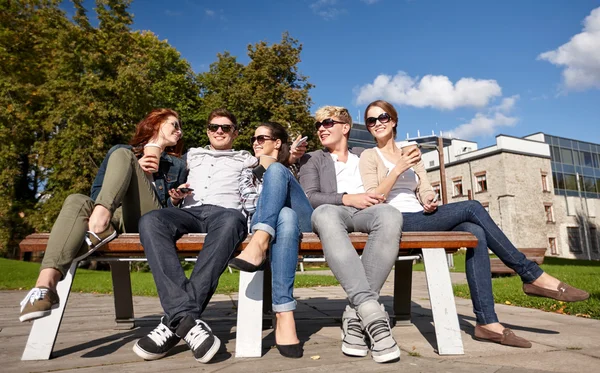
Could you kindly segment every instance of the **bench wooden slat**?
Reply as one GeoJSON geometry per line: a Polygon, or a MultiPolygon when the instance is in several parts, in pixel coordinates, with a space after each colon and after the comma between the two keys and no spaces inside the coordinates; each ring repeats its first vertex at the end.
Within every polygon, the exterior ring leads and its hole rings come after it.
{"type": "MultiPolygon", "coordinates": [[[[453,252],[463,247],[476,247],[477,240],[470,233],[464,232],[404,232],[400,245],[400,251],[425,248],[445,248],[448,252],[453,252]]],[[[115,239],[99,249],[97,255],[143,255],[143,249],[140,243],[138,234],[121,234],[115,239]]],[[[198,251],[202,249],[206,234],[188,234],[180,238],[177,242],[178,252],[182,255],[196,255],[198,251]]],[[[21,252],[31,252],[44,251],[49,237],[49,233],[33,233],[20,242],[21,252]]],[[[303,233],[299,249],[300,254],[307,255],[314,253],[322,253],[321,241],[315,233],[303,233]]],[[[349,237],[354,247],[358,250],[364,249],[368,238],[368,234],[360,233],[350,233],[349,237]]],[[[251,235],[242,243],[243,249],[250,240],[251,235]]]]}

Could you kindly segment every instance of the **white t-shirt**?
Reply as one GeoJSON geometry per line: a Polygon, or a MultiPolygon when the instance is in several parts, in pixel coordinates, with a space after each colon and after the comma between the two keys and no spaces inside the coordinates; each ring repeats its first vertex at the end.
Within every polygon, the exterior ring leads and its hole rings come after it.
{"type": "MultiPolygon", "coordinates": [[[[424,209],[416,197],[415,191],[418,185],[418,177],[412,168],[410,168],[401,174],[396,181],[389,193],[386,202],[404,213],[420,212],[424,209]]],[[[396,166],[392,162],[388,161],[382,154],[378,148],[375,148],[379,156],[388,170],[388,174],[396,166]]]]}
{"type": "Polygon", "coordinates": [[[358,166],[359,166],[359,157],[352,153],[348,153],[348,158],[346,163],[338,161],[338,155],[331,153],[335,168],[337,185],[337,192],[340,193],[356,194],[360,193],[364,193],[364,189],[358,166]]]}

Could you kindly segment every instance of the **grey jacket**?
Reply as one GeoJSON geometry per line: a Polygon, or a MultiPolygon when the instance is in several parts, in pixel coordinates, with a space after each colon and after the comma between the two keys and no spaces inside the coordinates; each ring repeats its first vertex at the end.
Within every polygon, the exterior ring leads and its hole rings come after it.
{"type": "MultiPolygon", "coordinates": [[[[329,151],[325,149],[311,152],[306,154],[301,158],[300,162],[299,181],[314,209],[323,204],[343,205],[342,198],[345,193],[337,193],[337,182],[334,162],[329,151]]],[[[348,150],[353,154],[360,156],[364,148],[357,147],[348,150]]]]}

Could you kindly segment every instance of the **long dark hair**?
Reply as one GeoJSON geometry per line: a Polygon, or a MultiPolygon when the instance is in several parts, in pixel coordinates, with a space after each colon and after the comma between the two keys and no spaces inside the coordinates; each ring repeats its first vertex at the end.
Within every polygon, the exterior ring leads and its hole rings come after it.
{"type": "MultiPolygon", "coordinates": [[[[175,117],[179,121],[179,114],[173,110],[164,108],[152,110],[145,118],[140,121],[136,127],[136,131],[129,144],[134,147],[133,148],[134,153],[138,156],[143,153],[143,146],[148,143],[149,140],[153,138],[160,129],[161,124],[163,123],[171,116],[175,117]]],[[[179,139],[176,145],[165,148],[165,151],[169,154],[177,157],[181,156],[183,149],[183,137],[179,139]]]]}
{"type": "Polygon", "coordinates": [[[275,140],[279,139],[281,142],[281,146],[278,154],[277,161],[285,166],[289,166],[290,146],[288,142],[289,138],[287,131],[281,124],[274,122],[265,122],[260,124],[258,127],[265,127],[269,129],[271,133],[270,136],[275,140]]]}

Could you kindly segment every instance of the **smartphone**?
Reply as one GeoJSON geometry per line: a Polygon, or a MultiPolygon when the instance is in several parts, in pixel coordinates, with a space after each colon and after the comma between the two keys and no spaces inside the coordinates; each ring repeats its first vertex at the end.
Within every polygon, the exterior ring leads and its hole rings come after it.
{"type": "Polygon", "coordinates": [[[294,148],[295,148],[301,145],[302,144],[307,142],[308,136],[306,136],[302,137],[295,145],[294,148]]]}
{"type": "Polygon", "coordinates": [[[180,187],[182,188],[177,188],[177,190],[183,193],[186,193],[194,191],[194,189],[192,188],[180,187]]]}
{"type": "Polygon", "coordinates": [[[438,201],[439,195],[440,194],[436,194],[433,200],[432,199],[432,203],[434,203],[438,201]]]}

